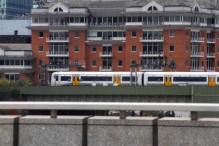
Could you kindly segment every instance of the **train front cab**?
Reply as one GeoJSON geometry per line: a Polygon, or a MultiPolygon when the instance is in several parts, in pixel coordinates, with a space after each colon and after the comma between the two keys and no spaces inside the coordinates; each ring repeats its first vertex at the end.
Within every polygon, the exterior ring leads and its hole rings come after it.
{"type": "Polygon", "coordinates": [[[169,75],[164,76],[165,80],[164,81],[164,85],[167,86],[172,86],[172,77],[169,75]]]}
{"type": "Polygon", "coordinates": [[[216,86],[216,76],[214,75],[209,75],[208,78],[208,86],[216,86]]]}

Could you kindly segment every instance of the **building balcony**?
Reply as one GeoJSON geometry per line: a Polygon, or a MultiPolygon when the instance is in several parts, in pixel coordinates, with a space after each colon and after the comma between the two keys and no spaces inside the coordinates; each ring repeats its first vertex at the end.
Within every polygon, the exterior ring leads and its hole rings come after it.
{"type": "Polygon", "coordinates": [[[113,53],[111,52],[100,52],[99,55],[101,57],[113,57],[113,53]]]}
{"type": "Polygon", "coordinates": [[[153,66],[151,65],[152,66],[148,65],[144,65],[143,67],[139,67],[139,71],[148,71],[159,72],[164,71],[164,68],[162,67],[153,66]]]}
{"type": "Polygon", "coordinates": [[[190,70],[192,72],[203,72],[204,71],[204,67],[191,67],[190,70]]]}
{"type": "Polygon", "coordinates": [[[163,52],[159,53],[157,51],[151,52],[153,51],[146,52],[148,51],[142,51],[144,52],[139,52],[139,56],[142,57],[160,57],[158,56],[163,57],[163,52]]]}
{"type": "Polygon", "coordinates": [[[215,38],[207,38],[207,43],[215,43],[215,38]]]}
{"type": "Polygon", "coordinates": [[[69,23],[49,23],[49,26],[69,26],[69,23]]]}
{"type": "Polygon", "coordinates": [[[90,22],[89,27],[122,27],[126,24],[122,23],[91,23],[90,22]]]}
{"type": "Polygon", "coordinates": [[[99,71],[107,72],[111,72],[112,70],[112,66],[100,66],[99,69],[99,71]]]}
{"type": "Polygon", "coordinates": [[[190,55],[190,57],[204,57],[204,52],[191,52],[190,55]]]}
{"type": "Polygon", "coordinates": [[[164,42],[164,37],[140,37],[140,42],[164,42]]]}
{"type": "Polygon", "coordinates": [[[204,41],[204,37],[191,37],[191,42],[203,43],[204,41]]]}
{"type": "Polygon", "coordinates": [[[62,66],[58,67],[54,65],[55,66],[50,66],[46,69],[49,71],[69,71],[69,67],[60,67],[62,66]]]}
{"type": "Polygon", "coordinates": [[[46,42],[55,42],[53,43],[57,42],[61,42],[65,43],[65,42],[69,43],[69,37],[47,37],[46,40],[46,42]]]}
{"type": "Polygon", "coordinates": [[[69,57],[69,52],[59,51],[48,51],[50,52],[46,52],[46,56],[49,57],[69,57]]]}
{"type": "Polygon", "coordinates": [[[89,36],[85,42],[88,44],[97,44],[95,43],[102,44],[107,44],[105,43],[114,44],[125,44],[126,40],[126,37],[93,37],[89,36]]]}
{"type": "Polygon", "coordinates": [[[215,53],[207,53],[207,58],[215,58],[215,53]]]}
{"type": "Polygon", "coordinates": [[[207,67],[207,72],[215,72],[215,67],[207,67]]]}

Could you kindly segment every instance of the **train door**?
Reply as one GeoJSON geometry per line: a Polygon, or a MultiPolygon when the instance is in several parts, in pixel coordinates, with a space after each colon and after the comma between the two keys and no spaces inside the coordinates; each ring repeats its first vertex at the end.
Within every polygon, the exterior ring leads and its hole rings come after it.
{"type": "Polygon", "coordinates": [[[165,86],[172,86],[172,77],[170,76],[165,76],[165,83],[164,81],[165,86]]]}
{"type": "Polygon", "coordinates": [[[121,76],[115,75],[113,79],[113,83],[116,84],[118,84],[120,87],[121,83],[121,76]]]}
{"type": "Polygon", "coordinates": [[[211,86],[216,86],[216,76],[209,76],[208,79],[208,85],[211,86]]]}
{"type": "Polygon", "coordinates": [[[73,76],[72,84],[75,85],[79,85],[79,76],[73,76]]]}

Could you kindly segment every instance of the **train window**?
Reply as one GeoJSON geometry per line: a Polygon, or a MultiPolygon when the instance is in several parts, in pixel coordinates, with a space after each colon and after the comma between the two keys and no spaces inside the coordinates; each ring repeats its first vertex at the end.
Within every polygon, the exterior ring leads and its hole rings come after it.
{"type": "Polygon", "coordinates": [[[163,81],[163,77],[148,77],[148,81],[150,82],[151,81],[158,82],[163,81]]]}
{"type": "Polygon", "coordinates": [[[205,77],[175,77],[174,76],[173,81],[180,82],[206,82],[207,80],[207,78],[205,77]]]}
{"type": "Polygon", "coordinates": [[[71,76],[61,76],[61,81],[71,81],[71,76]]]}
{"type": "Polygon", "coordinates": [[[217,77],[217,82],[219,82],[219,77],[217,77]]]}
{"type": "Polygon", "coordinates": [[[172,77],[169,77],[169,81],[171,82],[172,81],[172,77]]]}
{"type": "Polygon", "coordinates": [[[81,76],[81,81],[112,81],[112,77],[105,77],[91,76],[81,76]]]}
{"type": "Polygon", "coordinates": [[[58,81],[58,77],[60,76],[54,76],[55,80],[58,81]]]}
{"type": "MultiPolygon", "coordinates": [[[[122,79],[122,81],[130,81],[130,76],[123,76],[122,79]]],[[[132,81],[134,82],[135,81],[135,77],[133,75],[132,77],[132,81]]]]}

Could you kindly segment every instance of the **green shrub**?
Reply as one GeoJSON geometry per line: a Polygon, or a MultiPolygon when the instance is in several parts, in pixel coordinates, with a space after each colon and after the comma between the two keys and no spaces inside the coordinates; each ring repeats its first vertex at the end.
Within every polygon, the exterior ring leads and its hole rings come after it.
{"type": "Polygon", "coordinates": [[[17,86],[32,86],[33,85],[28,78],[23,78],[25,79],[19,79],[16,83],[17,86]]]}
{"type": "Polygon", "coordinates": [[[11,86],[11,83],[6,79],[0,79],[0,86],[11,86]]]}

